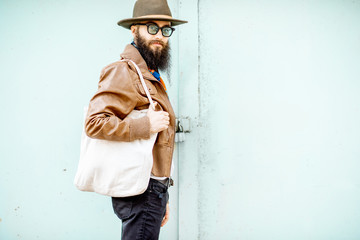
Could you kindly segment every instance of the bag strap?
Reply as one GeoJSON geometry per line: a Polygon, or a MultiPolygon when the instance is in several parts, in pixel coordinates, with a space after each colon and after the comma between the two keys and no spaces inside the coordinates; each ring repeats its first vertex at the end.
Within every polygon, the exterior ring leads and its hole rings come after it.
{"type": "Polygon", "coordinates": [[[155,110],[155,106],[153,102],[152,98],[147,87],[145,83],[145,81],[142,74],[140,69],[139,68],[136,63],[129,59],[122,59],[119,61],[128,61],[132,63],[135,67],[140,78],[141,82],[146,94],[150,104],[153,110],[155,110]]]}

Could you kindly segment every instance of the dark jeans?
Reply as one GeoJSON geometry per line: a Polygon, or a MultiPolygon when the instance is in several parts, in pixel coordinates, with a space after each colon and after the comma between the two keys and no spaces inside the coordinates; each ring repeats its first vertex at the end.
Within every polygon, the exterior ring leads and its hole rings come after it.
{"type": "Polygon", "coordinates": [[[135,196],[118,198],[114,197],[112,199],[113,208],[115,213],[122,221],[122,240],[152,240],[158,239],[159,236],[161,223],[166,211],[166,207],[169,197],[167,189],[165,185],[154,179],[150,179],[149,185],[147,189],[143,194],[135,196]]]}

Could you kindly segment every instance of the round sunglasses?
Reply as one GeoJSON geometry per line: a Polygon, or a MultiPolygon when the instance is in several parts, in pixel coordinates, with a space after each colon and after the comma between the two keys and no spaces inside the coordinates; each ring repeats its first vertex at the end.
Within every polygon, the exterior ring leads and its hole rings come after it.
{"type": "Polygon", "coordinates": [[[165,37],[170,37],[175,30],[176,29],[169,26],[164,26],[160,28],[157,24],[153,23],[136,23],[132,25],[143,25],[147,26],[147,30],[149,34],[154,35],[156,35],[159,31],[161,28],[162,35],[165,37]]]}

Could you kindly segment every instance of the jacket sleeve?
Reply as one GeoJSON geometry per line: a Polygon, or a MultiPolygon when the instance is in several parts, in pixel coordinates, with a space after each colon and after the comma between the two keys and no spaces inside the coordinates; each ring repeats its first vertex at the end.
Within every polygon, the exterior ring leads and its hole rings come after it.
{"type": "Polygon", "coordinates": [[[98,87],[98,90],[90,101],[87,116],[85,122],[85,132],[89,137],[94,138],[129,142],[138,139],[150,139],[150,125],[149,118],[146,116],[139,119],[134,119],[126,117],[136,106],[140,98],[138,93],[133,84],[129,70],[128,64],[124,62],[117,62],[106,67],[102,70],[98,87]]]}

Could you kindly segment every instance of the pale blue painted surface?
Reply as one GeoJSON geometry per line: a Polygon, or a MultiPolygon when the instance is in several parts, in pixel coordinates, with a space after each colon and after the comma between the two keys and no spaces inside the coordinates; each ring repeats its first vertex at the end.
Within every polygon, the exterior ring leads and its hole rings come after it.
{"type": "MultiPolygon", "coordinates": [[[[192,131],[185,142],[177,146],[179,153],[175,158],[179,173],[175,175],[179,187],[171,190],[172,219],[167,227],[163,229],[161,239],[168,239],[213,239],[336,240],[359,239],[360,206],[359,148],[360,138],[360,83],[360,1],[217,1],[203,0],[197,1],[169,0],[174,15],[190,22],[177,29],[172,40],[174,66],[171,73],[170,95],[179,116],[189,116],[192,121],[192,131]]],[[[113,212],[108,198],[78,191],[72,185],[79,153],[79,138],[81,131],[82,109],[96,89],[100,71],[103,66],[117,59],[125,44],[131,40],[129,33],[115,24],[118,20],[131,14],[133,1],[52,1],[0,1],[0,67],[1,71],[0,106],[2,111],[0,124],[3,137],[0,146],[0,240],[25,239],[119,239],[120,225],[113,212]]]]}
{"type": "Polygon", "coordinates": [[[198,171],[199,199],[199,239],[213,240],[222,239],[330,240],[360,239],[360,177],[359,172],[360,160],[360,1],[220,1],[200,0],[199,33],[200,79],[199,83],[200,103],[200,139],[198,171]]]}
{"type": "Polygon", "coordinates": [[[198,12],[197,1],[180,1],[179,8],[179,15],[181,19],[187,19],[189,23],[180,28],[179,41],[179,72],[178,76],[179,88],[179,115],[182,117],[190,117],[191,121],[191,133],[186,135],[186,141],[179,145],[179,235],[179,239],[197,239],[199,226],[198,217],[199,202],[198,193],[198,172],[199,150],[199,127],[198,119],[199,115],[198,70],[198,18],[197,14],[198,12]]]}

